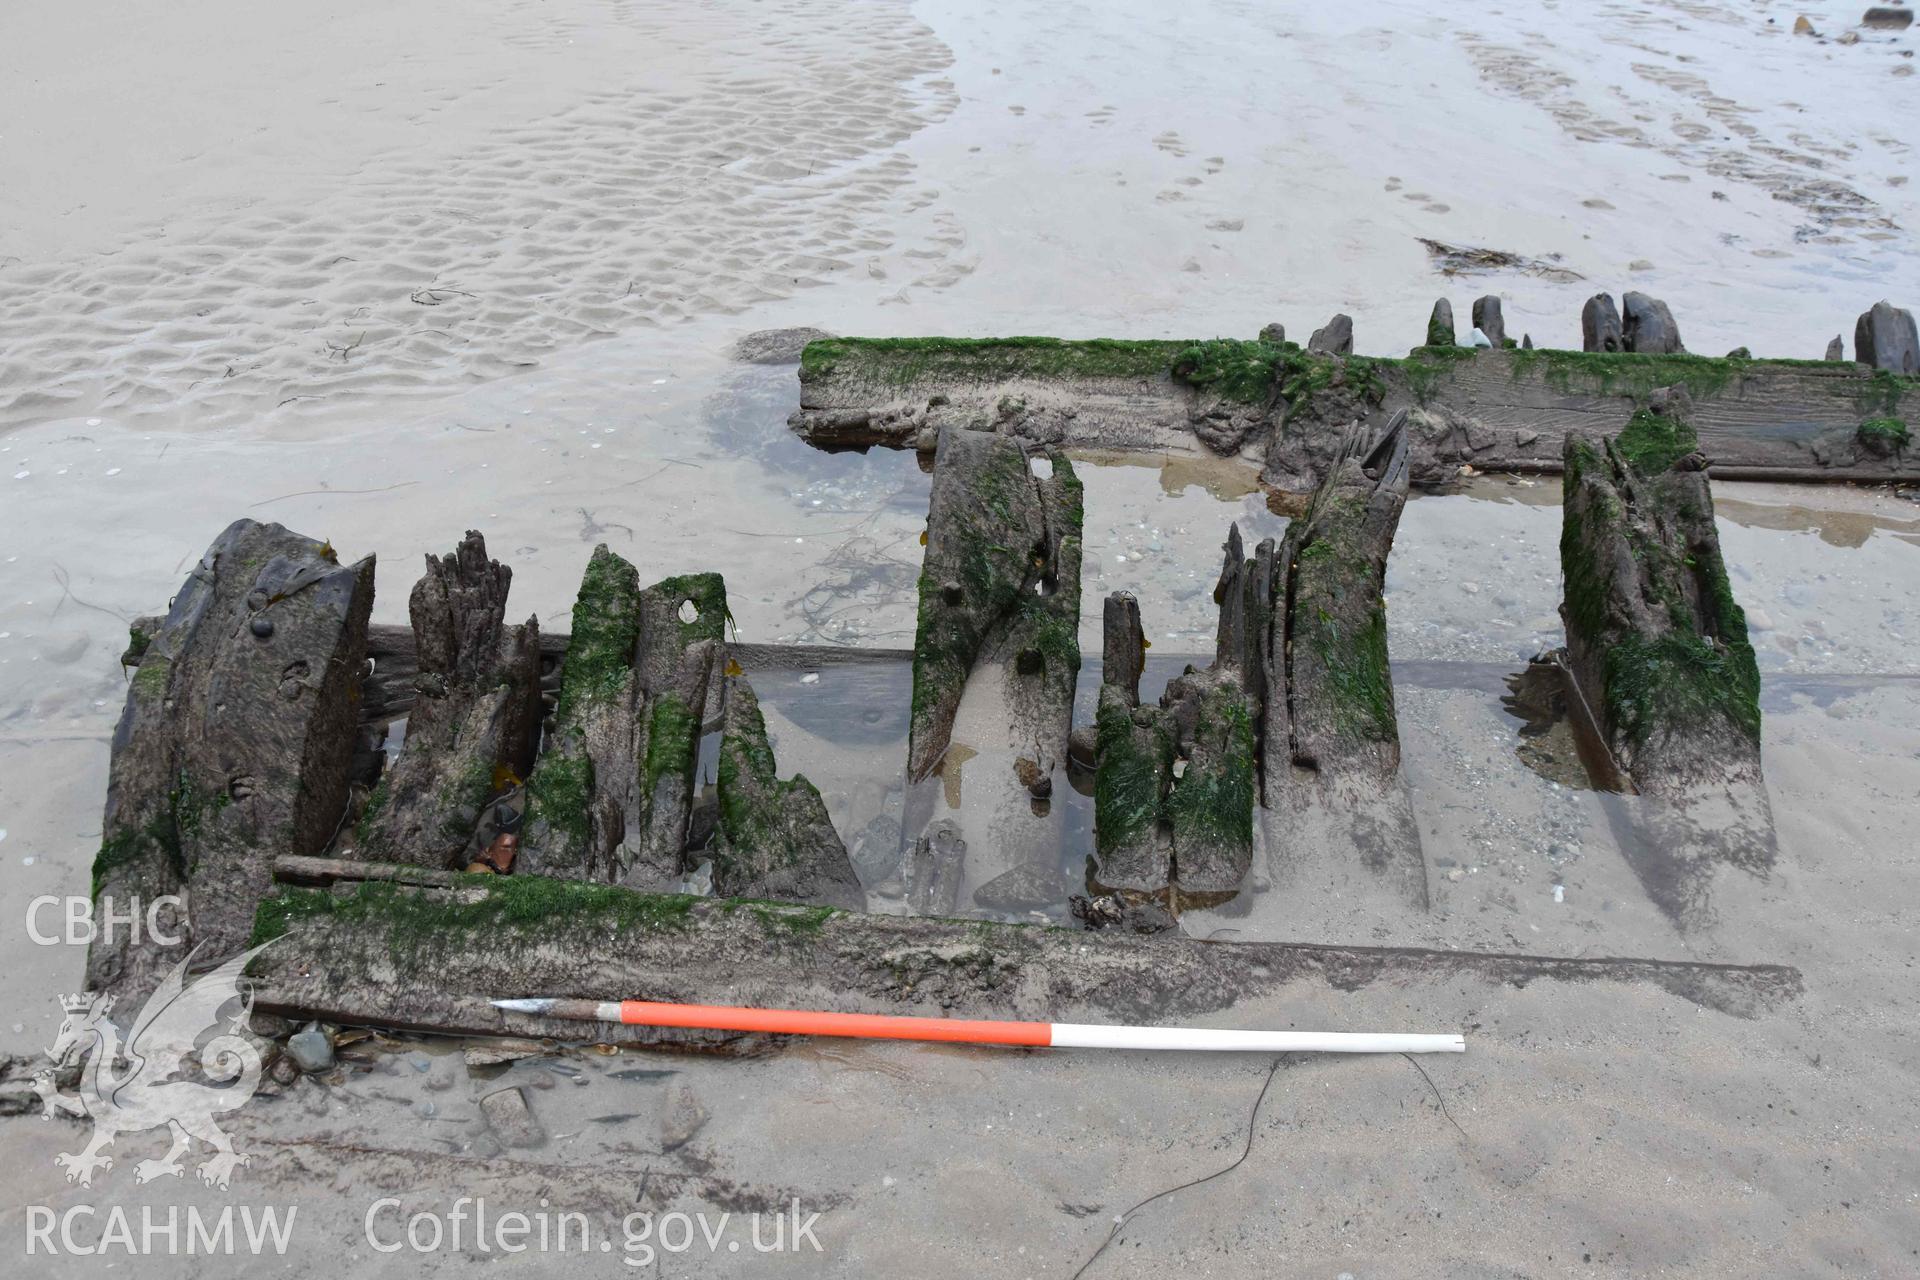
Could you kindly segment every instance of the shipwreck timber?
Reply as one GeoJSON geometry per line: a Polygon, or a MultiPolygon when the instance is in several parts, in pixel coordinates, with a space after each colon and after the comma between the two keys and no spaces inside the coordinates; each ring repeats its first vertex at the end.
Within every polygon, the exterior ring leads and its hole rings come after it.
{"type": "MultiPolygon", "coordinates": [[[[98,911],[184,894],[192,906],[172,931],[219,954],[243,945],[255,906],[270,886],[274,856],[320,852],[334,836],[348,797],[348,773],[359,732],[358,699],[373,592],[374,560],[342,565],[330,544],[269,524],[240,519],[226,529],[197,563],[157,630],[132,637],[140,659],[115,736],[100,849],[94,863],[92,894],[98,911]]],[[[88,985],[129,994],[145,993],[172,962],[150,934],[122,931],[96,940],[88,955],[88,985]]]]}
{"type": "Polygon", "coordinates": [[[727,612],[724,583],[714,573],[671,578],[642,591],[635,568],[602,545],[593,554],[574,609],[572,643],[562,677],[549,743],[527,787],[527,870],[658,888],[675,884],[685,872],[681,856],[692,809],[693,781],[708,694],[724,639],[727,612]]]}
{"type": "Polygon", "coordinates": [[[1408,493],[1410,441],[1404,412],[1378,438],[1358,427],[1351,429],[1304,516],[1290,525],[1279,552],[1276,596],[1263,653],[1266,687],[1264,800],[1278,894],[1349,883],[1359,867],[1362,894],[1377,888],[1421,911],[1428,906],[1427,870],[1416,824],[1399,775],[1400,750],[1383,599],[1385,565],[1408,493]]]}
{"type": "Polygon", "coordinates": [[[511,570],[488,557],[483,536],[470,530],[453,554],[427,558],[426,572],[410,594],[410,611],[418,661],[407,728],[407,750],[379,784],[360,821],[355,856],[386,861],[416,861],[429,866],[463,866],[473,858],[475,832],[486,805],[523,781],[531,771],[541,731],[540,636],[537,619],[512,627],[504,622],[511,570]]]}
{"type": "Polygon", "coordinates": [[[1000,667],[1022,747],[1023,772],[1038,785],[1064,757],[1079,651],[1081,487],[1065,454],[1045,449],[1031,461],[1022,443],[996,433],[951,428],[942,432],[935,455],[925,554],[919,587],[909,781],[924,780],[945,753],[964,689],[977,664],[1000,667]]]}
{"type": "Polygon", "coordinates": [[[1121,593],[1107,599],[1104,665],[1095,721],[1095,850],[1087,871],[1090,891],[1159,904],[1176,916],[1183,906],[1219,904],[1239,894],[1254,859],[1253,825],[1258,773],[1256,736],[1262,676],[1259,645],[1272,604],[1274,545],[1266,540],[1248,560],[1236,525],[1230,529],[1222,572],[1214,594],[1221,605],[1214,664],[1203,670],[1192,667],[1170,682],[1157,705],[1140,705],[1138,687],[1145,645],[1137,602],[1121,593]]]}
{"type": "Polygon", "coordinates": [[[1710,892],[1716,869],[1728,866],[1763,874],[1775,858],[1772,816],[1761,771],[1760,678],[1743,611],[1733,595],[1714,522],[1711,495],[1684,388],[1657,393],[1614,439],[1569,438],[1565,447],[1562,558],[1568,669],[1584,707],[1592,707],[1619,780],[1643,798],[1627,854],[1653,899],[1689,928],[1713,922],[1710,892]]]}
{"type": "MultiPolygon", "coordinates": [[[[1465,469],[1558,472],[1567,435],[1610,429],[1660,386],[1685,384],[1694,398],[1696,431],[1718,477],[1820,481],[1920,480],[1920,456],[1892,431],[1920,400],[1920,377],[1909,369],[1910,315],[1883,303],[1861,318],[1859,362],[1698,356],[1682,351],[1670,312],[1659,301],[1629,294],[1636,321],[1631,335],[1604,294],[1582,317],[1589,351],[1465,347],[1435,340],[1395,359],[1300,347],[1269,332],[1254,340],[1164,341],[1009,339],[836,339],[813,342],[802,355],[799,405],[789,422],[801,437],[822,448],[932,448],[946,426],[992,431],[1038,446],[1211,453],[1258,463],[1265,483],[1283,493],[1310,494],[1337,458],[1346,427],[1357,423],[1378,432],[1402,410],[1409,411],[1409,475],[1416,488],[1444,487],[1465,469]]],[[[1451,335],[1451,307],[1435,309],[1429,340],[1451,335]]]]}
{"type": "Polygon", "coordinates": [[[284,859],[281,876],[313,887],[286,886],[260,909],[253,941],[279,940],[252,962],[258,1009],[304,1017],[452,1033],[534,1035],[717,1047],[738,1036],[641,1027],[599,1027],[495,1010],[488,998],[564,990],[585,998],[707,1001],[718,990],[740,1004],[979,1017],[1159,1020],[1210,1012],[1302,982],[1353,990],[1377,982],[1478,980],[1518,986],[1537,981],[1647,982],[1708,1009],[1753,1018],[1799,997],[1802,978],[1792,967],[1605,958],[1572,959],[1469,951],[1273,943],[1209,943],[1170,933],[1153,936],[858,913],[772,902],[641,893],[616,887],[524,877],[471,876],[312,859],[284,859]]]}
{"type": "MultiPolygon", "coordinates": [[[[263,961],[264,1009],[443,1030],[551,1030],[481,1007],[486,996],[538,990],[754,1001],[811,986],[822,1003],[1022,1014],[1025,1000],[1103,1018],[1182,1009],[1176,990],[1212,990],[1219,1009],[1280,975],[1347,983],[1465,972],[1491,980],[1630,976],[1742,1013],[1797,990],[1791,971],[1271,943],[1205,946],[1183,937],[1250,912],[1280,937],[1326,937],[1304,922],[1334,895],[1346,918],[1428,918],[1427,863],[1403,784],[1381,588],[1408,489],[1485,450],[1475,425],[1445,418],[1444,396],[1473,383],[1553,389],[1566,355],[1606,386],[1582,415],[1558,404],[1570,528],[1567,674],[1560,678],[1605,744],[1641,839],[1627,854],[1652,899],[1688,928],[1708,919],[1706,885],[1726,865],[1762,872],[1772,855],[1755,731],[1731,711],[1703,734],[1694,720],[1653,715],[1607,664],[1646,646],[1669,684],[1709,661],[1730,664],[1711,697],[1745,689],[1741,648],[1684,397],[1641,381],[1680,368],[1728,409],[1720,376],[1802,378],[1798,363],[1439,347],[1395,363],[1351,355],[1350,326],[1337,316],[1304,351],[1273,327],[1252,343],[969,346],[998,392],[987,413],[949,417],[952,395],[907,414],[914,444],[936,446],[915,649],[857,655],[739,644],[718,574],[681,575],[643,589],[640,569],[600,547],[587,566],[568,635],[505,622],[510,573],[472,532],[414,587],[410,628],[368,627],[372,562],[342,569],[325,546],[239,524],[222,539],[285,537],[283,583],[221,578],[233,547],[218,543],[165,622],[142,623],[100,877],[127,892],[187,890],[192,937],[289,939],[263,961]],[[1304,448],[1312,496],[1278,545],[1227,536],[1211,662],[1153,662],[1166,691],[1142,706],[1147,657],[1140,600],[1110,596],[1093,722],[1076,733],[1090,805],[1052,791],[1066,755],[1079,667],[1081,486],[1062,448],[1106,413],[1160,441],[1272,462],[1289,439],[1304,448]],[[201,615],[330,654],[331,680],[272,692],[302,704],[303,763],[287,788],[278,744],[261,774],[227,768],[229,802],[265,795],[278,827],[237,844],[211,844],[175,711],[231,638],[201,615]],[[828,796],[800,774],[785,779],[748,673],[793,663],[891,662],[868,684],[905,709],[884,741],[907,779],[884,857],[836,830],[828,796]],[[1065,919],[1067,849],[1092,894],[1071,916],[1115,928],[1090,949],[1082,932],[951,921],[958,914],[1065,919]],[[1641,412],[1618,441],[1591,443],[1573,425],[1629,404],[1641,412]],[[1060,360],[1033,397],[1005,393],[1008,365],[1060,360]],[[1186,416],[1169,429],[1128,413],[1175,386],[1186,416]],[[1614,572],[1597,625],[1577,605],[1574,583],[1614,572]],[[518,864],[473,856],[519,826],[518,864]],[[398,760],[378,778],[389,724],[410,717],[398,760]],[[1732,810],[1736,838],[1712,845],[1707,819],[1732,810]],[[867,916],[865,876],[884,908],[911,916],[867,916]]],[[[1850,448],[1895,470],[1907,465],[1904,423],[1887,413],[1849,427],[1850,448]]],[[[1820,373],[1897,408],[1906,376],[1833,364],[1820,373]]],[[[138,983],[142,959],[100,948],[96,985],[138,983]]],[[[1631,343],[1657,341],[1662,309],[1639,306],[1631,343]]],[[[1502,329],[1498,308],[1482,299],[1475,327],[1502,329]]],[[[912,377],[952,375],[938,351],[912,377]]],[[[1432,335],[1452,329],[1451,306],[1435,308],[1432,335]]],[[[712,1045],[726,1037],[652,1037],[712,1045]]]]}

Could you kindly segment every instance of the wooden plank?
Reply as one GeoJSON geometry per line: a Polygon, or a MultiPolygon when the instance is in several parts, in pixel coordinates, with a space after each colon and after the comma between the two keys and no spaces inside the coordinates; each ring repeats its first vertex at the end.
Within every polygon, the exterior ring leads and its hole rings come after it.
{"type": "Polygon", "coordinates": [[[1903,398],[1920,395],[1920,378],[1838,361],[1719,359],[1686,355],[1418,347],[1404,359],[1293,354],[1276,361],[1276,386],[1232,409],[1232,431],[1223,431],[1219,389],[1177,377],[1183,343],[1128,344],[1159,357],[1161,368],[1104,375],[1098,343],[1065,344],[1039,365],[982,357],[970,347],[945,360],[918,348],[877,347],[809,371],[803,364],[800,405],[789,421],[796,433],[824,447],[878,445],[929,450],[940,429],[967,425],[1061,447],[1236,454],[1262,460],[1264,481],[1282,492],[1311,493],[1337,455],[1343,430],[1357,421],[1379,431],[1400,409],[1414,410],[1410,467],[1414,487],[1444,487],[1461,469],[1559,471],[1562,442],[1570,432],[1611,432],[1659,386],[1686,385],[1696,401],[1696,429],[1715,476],[1811,481],[1920,480],[1920,451],[1863,438],[1863,423],[1897,415],[1903,398]]]}
{"type": "Polygon", "coordinates": [[[565,995],[599,999],[635,998],[876,1012],[1080,1021],[1170,1021],[1215,1012],[1307,982],[1349,991],[1375,983],[1474,982],[1520,986],[1536,981],[1650,984],[1708,1009],[1750,1019],[1798,999],[1802,978],[1793,967],[1265,942],[1206,942],[1171,933],[1147,937],[1030,926],[837,912],[824,908],[642,894],[616,887],[509,877],[462,877],[462,888],[441,890],[386,883],[289,890],[262,907],[256,936],[280,939],[253,962],[258,1009],[300,1017],[471,1034],[605,1038],[611,1030],[501,1013],[485,1003],[490,997],[565,995]]]}

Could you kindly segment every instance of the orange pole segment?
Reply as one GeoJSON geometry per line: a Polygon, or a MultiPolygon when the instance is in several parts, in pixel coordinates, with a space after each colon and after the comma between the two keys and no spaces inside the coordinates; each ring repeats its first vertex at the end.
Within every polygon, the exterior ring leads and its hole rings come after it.
{"type": "Polygon", "coordinates": [[[978,1043],[1046,1047],[1052,1043],[1052,1024],[1040,1022],[975,1020],[679,1004],[624,1000],[620,1005],[620,1019],[623,1024],[865,1038],[978,1043]]]}

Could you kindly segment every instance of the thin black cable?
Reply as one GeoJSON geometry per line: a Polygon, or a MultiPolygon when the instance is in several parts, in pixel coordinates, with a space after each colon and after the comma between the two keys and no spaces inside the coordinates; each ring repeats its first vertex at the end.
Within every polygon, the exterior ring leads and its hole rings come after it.
{"type": "Polygon", "coordinates": [[[1152,1203],[1183,1190],[1199,1186],[1219,1178],[1236,1169],[1249,1158],[1254,1144],[1258,1117],[1261,1107],[1282,1062],[1283,1057],[1276,1057],[1256,1099],[1249,1119],[1246,1146],[1238,1158],[1228,1165],[1214,1172],[1153,1194],[1135,1204],[1116,1219],[1108,1235],[1098,1248],[1074,1274],[1073,1280],[1078,1280],[1108,1248],[1133,1214],[1152,1203]]]}

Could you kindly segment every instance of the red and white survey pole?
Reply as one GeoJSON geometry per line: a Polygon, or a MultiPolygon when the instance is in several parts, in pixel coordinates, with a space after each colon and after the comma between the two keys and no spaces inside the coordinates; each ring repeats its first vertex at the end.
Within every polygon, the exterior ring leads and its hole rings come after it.
{"type": "Polygon", "coordinates": [[[1434,1053],[1465,1052],[1462,1034],[1423,1034],[1272,1031],[956,1019],[634,1001],[598,1001],[570,998],[493,999],[491,1003],[502,1011],[592,1022],[747,1032],[1040,1047],[1151,1050],[1366,1053],[1434,1053]]]}

